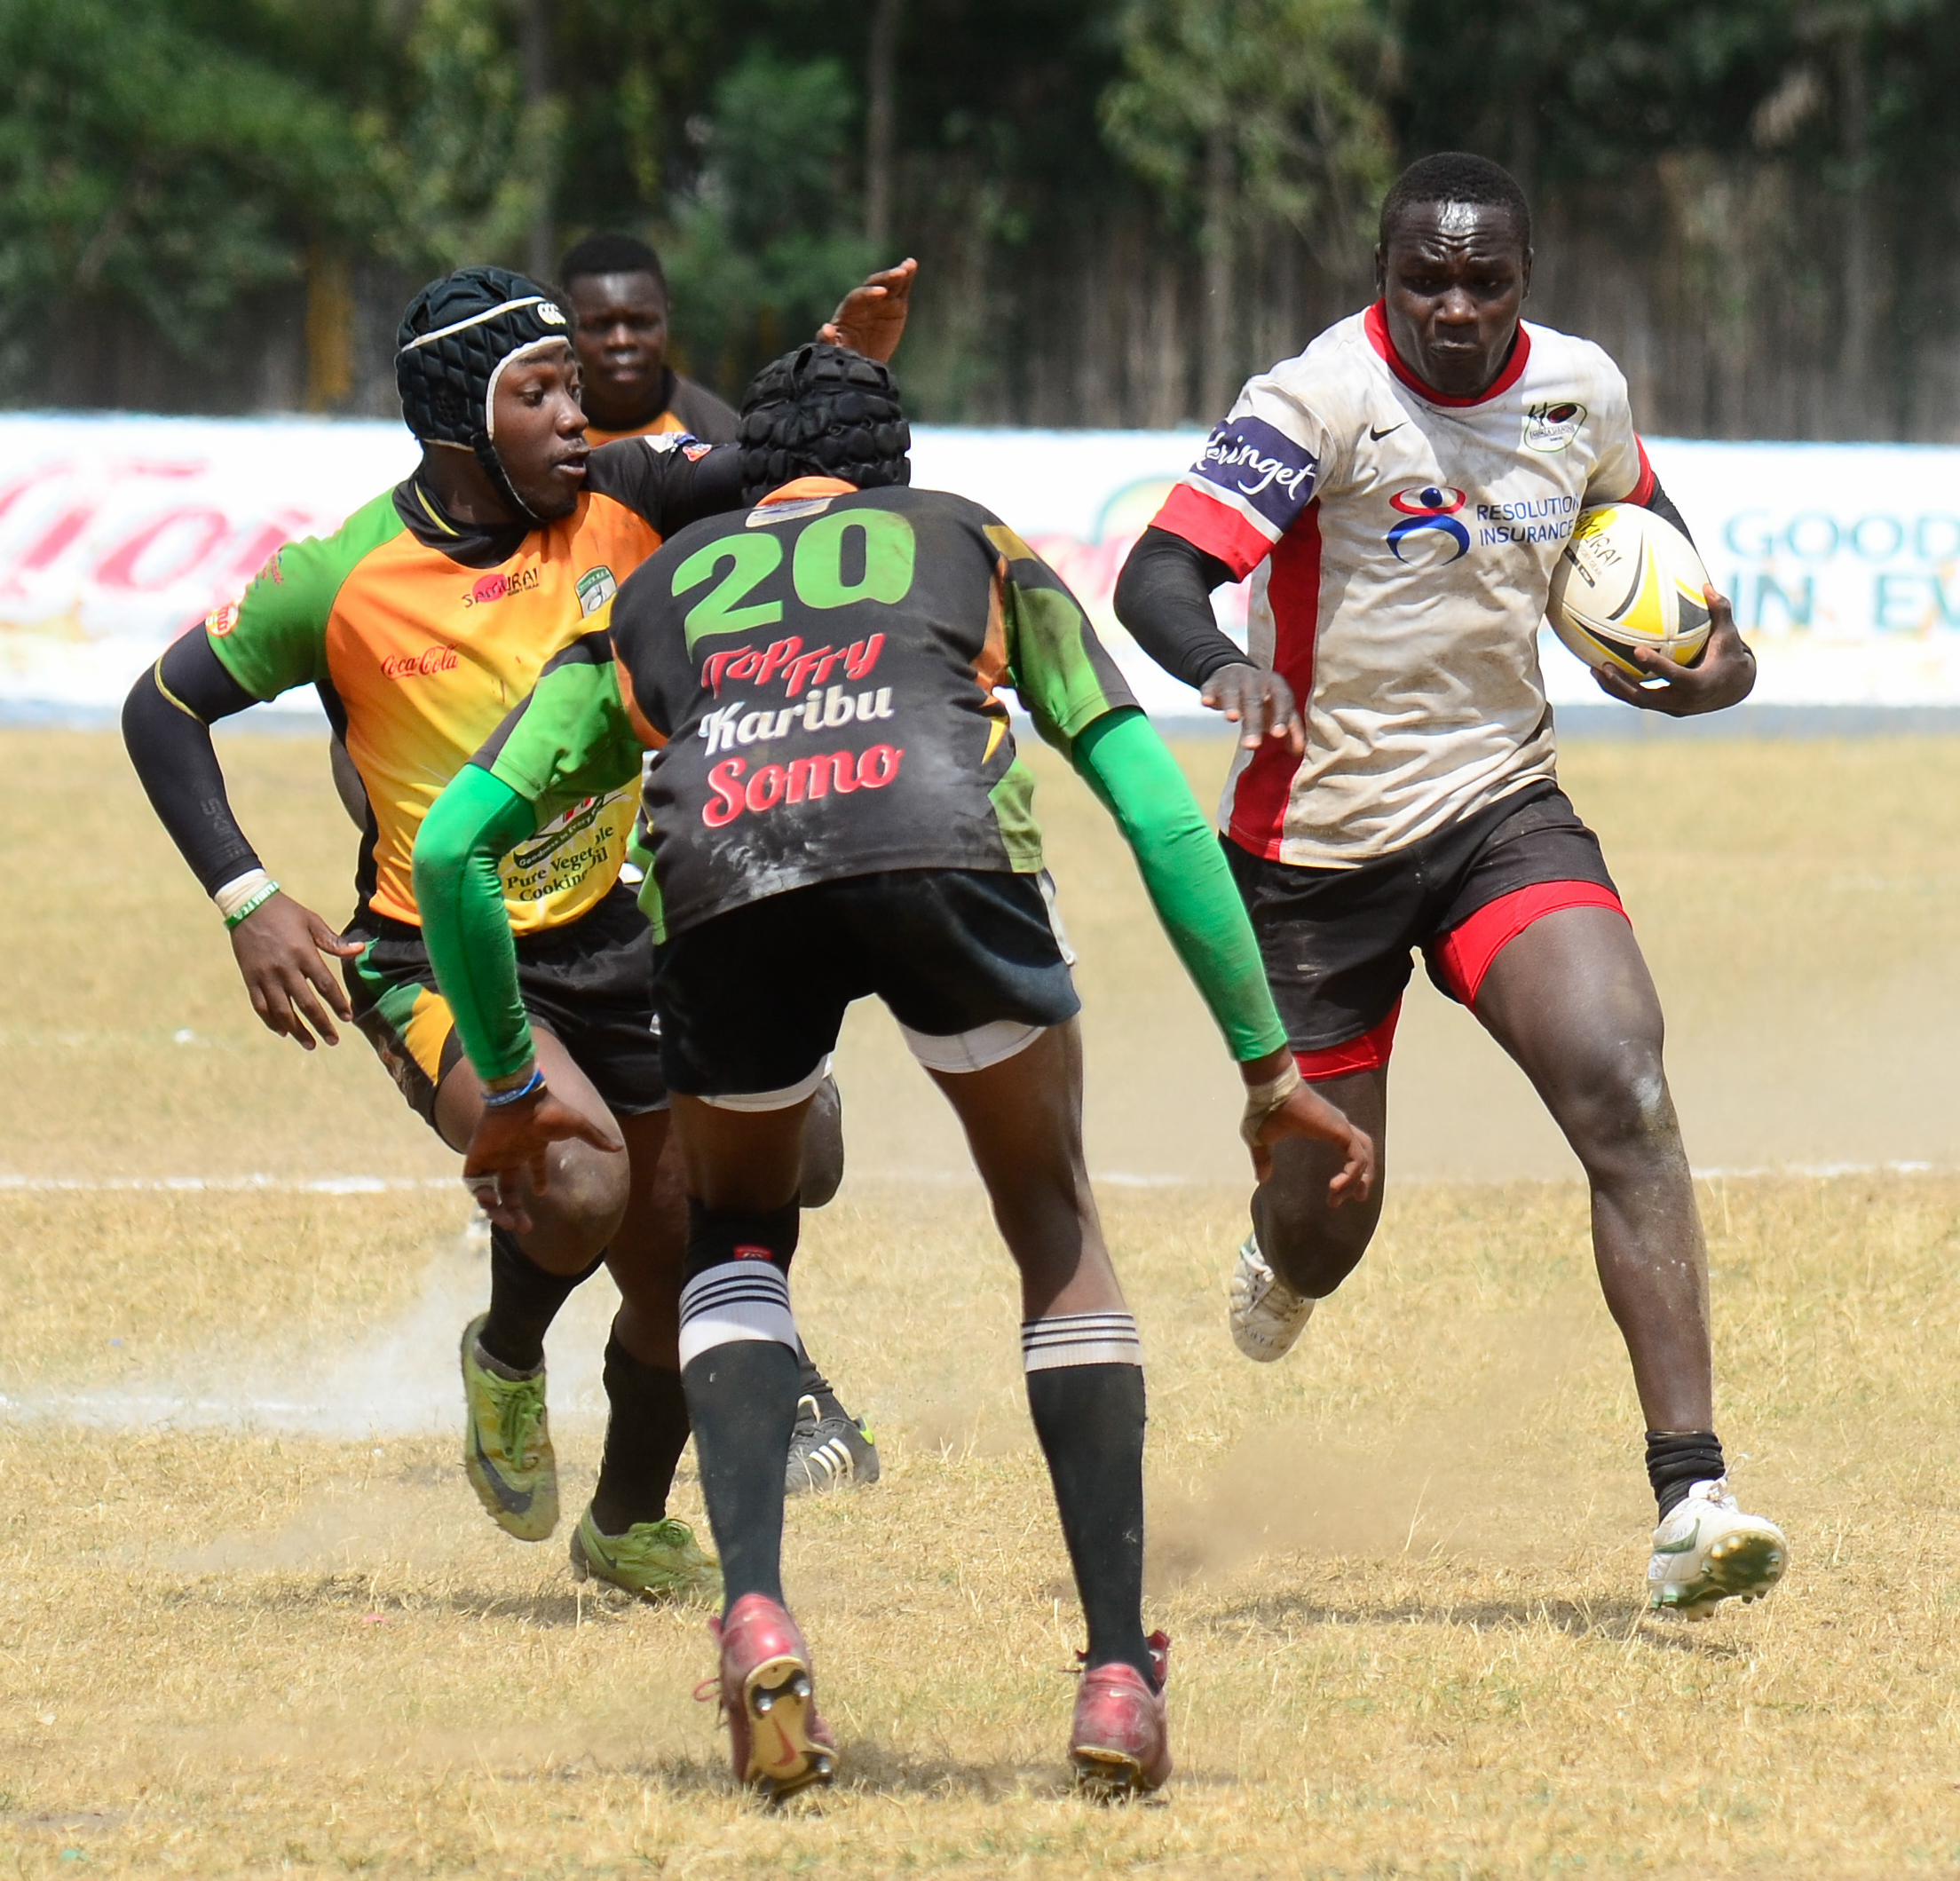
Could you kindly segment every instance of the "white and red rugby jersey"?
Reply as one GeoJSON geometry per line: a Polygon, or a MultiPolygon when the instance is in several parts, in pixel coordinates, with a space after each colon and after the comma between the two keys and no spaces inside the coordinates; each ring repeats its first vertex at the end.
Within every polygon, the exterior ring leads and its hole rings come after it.
{"type": "Polygon", "coordinates": [[[1225,786],[1220,822],[1250,852],[1297,865],[1342,868],[1394,851],[1555,770],[1553,726],[1536,644],[1554,564],[1582,507],[1650,494],[1653,476],[1634,431],[1624,377],[1599,346],[1545,327],[1522,323],[1509,363],[1482,398],[1450,398],[1427,388],[1395,355],[1379,304],[1329,328],[1301,354],[1251,380],[1154,520],[1223,562],[1238,579],[1256,569],[1249,608],[1252,658],[1286,677],[1304,711],[1308,749],[1298,762],[1277,739],[1238,755],[1225,786]]]}

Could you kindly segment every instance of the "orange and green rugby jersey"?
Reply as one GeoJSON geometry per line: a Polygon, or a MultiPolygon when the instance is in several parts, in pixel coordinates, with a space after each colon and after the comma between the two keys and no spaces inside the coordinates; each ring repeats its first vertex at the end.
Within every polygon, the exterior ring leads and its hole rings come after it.
{"type": "MultiPolygon", "coordinates": [[[[670,530],[736,502],[739,491],[739,455],[676,434],[594,450],[585,488],[570,516],[540,528],[486,530],[453,522],[416,478],[363,505],[334,535],[286,544],[233,605],[211,615],[203,628],[221,664],[260,701],[302,685],[315,685],[365,786],[370,810],[357,878],[361,911],[419,926],[410,873],[415,834],[437,794],[532,688],[547,660],[570,643],[670,530]]],[[[520,935],[562,925],[587,913],[616,882],[636,811],[636,792],[628,787],[573,804],[501,865],[510,927],[520,935]]]]}

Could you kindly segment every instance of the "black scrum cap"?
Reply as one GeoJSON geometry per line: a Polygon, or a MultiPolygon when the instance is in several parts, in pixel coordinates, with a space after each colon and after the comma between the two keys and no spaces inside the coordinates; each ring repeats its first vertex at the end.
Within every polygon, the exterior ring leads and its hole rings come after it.
{"type": "Polygon", "coordinates": [[[510,362],[542,347],[568,341],[567,318],[541,287],[522,275],[494,266],[471,266],[425,286],[408,308],[399,332],[395,375],[406,423],[423,442],[471,450],[521,516],[537,520],[518,496],[494,449],[494,398],[498,378],[510,362]]]}
{"type": "Polygon", "coordinates": [[[813,341],[765,366],[751,384],[743,405],[739,436],[746,501],[751,502],[798,476],[834,476],[863,488],[910,484],[910,433],[893,375],[884,364],[847,349],[813,341]]]}

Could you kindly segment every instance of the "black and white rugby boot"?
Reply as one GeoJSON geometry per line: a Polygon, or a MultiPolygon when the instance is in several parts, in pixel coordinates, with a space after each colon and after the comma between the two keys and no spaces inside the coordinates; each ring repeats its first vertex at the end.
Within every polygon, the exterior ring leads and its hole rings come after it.
{"type": "Polygon", "coordinates": [[[871,1432],[862,1420],[852,1418],[832,1395],[827,1411],[814,1394],[805,1394],[799,1400],[786,1465],[786,1491],[792,1495],[876,1483],[880,1474],[880,1460],[871,1432]]]}

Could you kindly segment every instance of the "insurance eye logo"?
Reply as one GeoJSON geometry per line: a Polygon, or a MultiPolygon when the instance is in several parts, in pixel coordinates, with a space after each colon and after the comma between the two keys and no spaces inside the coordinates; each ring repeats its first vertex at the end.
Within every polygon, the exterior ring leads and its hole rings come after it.
{"type": "Polygon", "coordinates": [[[1466,493],[1460,488],[1427,485],[1395,492],[1388,500],[1403,518],[1389,529],[1386,540],[1398,559],[1406,562],[1411,558],[1404,547],[1419,535],[1431,532],[1447,538],[1455,547],[1444,559],[1446,565],[1468,552],[1470,546],[1468,533],[1454,514],[1466,502],[1466,493]]]}

